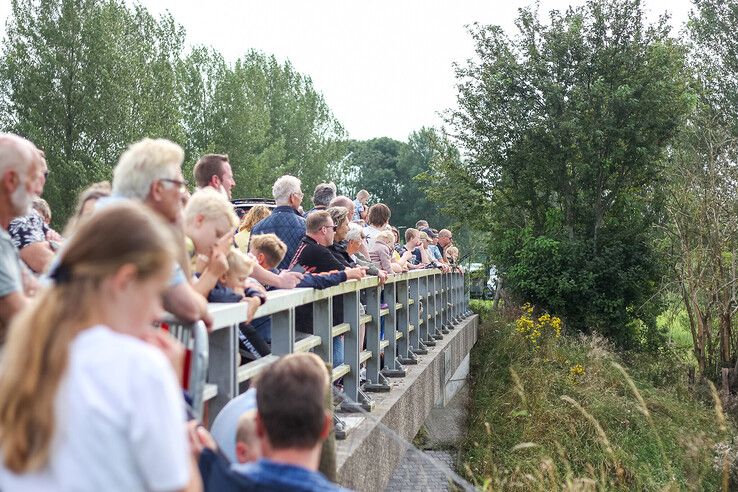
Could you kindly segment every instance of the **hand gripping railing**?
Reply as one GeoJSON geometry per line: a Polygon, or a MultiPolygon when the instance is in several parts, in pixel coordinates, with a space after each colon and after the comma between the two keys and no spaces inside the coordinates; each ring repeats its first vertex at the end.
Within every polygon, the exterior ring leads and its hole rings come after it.
{"type": "Polygon", "coordinates": [[[245,389],[245,384],[280,356],[288,353],[312,351],[333,367],[333,338],[344,335],[344,362],[333,368],[332,378],[334,382],[343,378],[345,400],[342,406],[345,411],[371,410],[374,402],[365,392],[391,390],[387,378],[404,376],[406,364],[417,364],[417,359],[468,315],[463,276],[459,273],[443,273],[439,270],[431,269],[391,275],[382,287],[377,277],[348,281],[326,290],[302,289],[277,290],[267,293],[268,301],[257,310],[256,317],[272,316],[272,355],[239,366],[237,326],[247,318],[247,304],[211,304],[209,310],[213,320],[213,328],[207,344],[201,340],[209,338],[200,324],[193,333],[191,325],[169,321],[170,325],[182,327],[182,331],[173,330],[174,334],[194,348],[190,372],[189,388],[195,401],[195,411],[201,411],[203,401],[208,401],[210,415],[215,416],[226,403],[245,389]],[[313,303],[313,334],[303,334],[295,322],[295,308],[313,303]],[[343,302],[343,323],[335,324],[333,320],[333,301],[340,296],[343,302]],[[366,384],[360,385],[360,367],[366,363],[366,384]],[[365,349],[361,346],[360,325],[365,325],[365,349]],[[366,302],[366,312],[362,315],[361,302],[366,302]],[[185,335],[188,330],[196,336],[185,335]]]}

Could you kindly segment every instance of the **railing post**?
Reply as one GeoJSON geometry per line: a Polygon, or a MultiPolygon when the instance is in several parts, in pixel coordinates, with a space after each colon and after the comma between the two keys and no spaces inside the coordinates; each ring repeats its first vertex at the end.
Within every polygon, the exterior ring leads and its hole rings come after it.
{"type": "Polygon", "coordinates": [[[419,291],[422,304],[421,308],[420,319],[422,323],[420,326],[420,337],[423,344],[427,346],[435,346],[436,344],[435,340],[432,336],[435,327],[430,326],[429,315],[431,307],[430,304],[431,303],[429,294],[431,285],[430,285],[430,276],[427,274],[419,278],[419,291]]]}
{"type": "Polygon", "coordinates": [[[398,312],[397,307],[397,283],[393,282],[389,282],[384,285],[384,298],[385,302],[388,306],[388,314],[383,317],[384,321],[385,339],[387,346],[384,350],[384,367],[381,371],[381,374],[386,377],[406,377],[406,372],[398,358],[397,321],[398,312]]]}
{"type": "Polygon", "coordinates": [[[374,401],[361,391],[359,378],[360,374],[360,356],[361,350],[359,338],[359,289],[343,294],[343,306],[344,322],[349,324],[350,329],[344,336],[344,363],[349,365],[350,371],[344,379],[344,396],[349,400],[342,403],[342,410],[347,411],[371,411],[374,405],[374,401]]]}
{"type": "MultiPolygon", "coordinates": [[[[371,352],[371,356],[366,363],[366,373],[367,381],[364,387],[364,391],[374,391],[381,392],[390,391],[390,387],[381,375],[381,362],[380,351],[381,337],[380,333],[381,321],[381,310],[380,305],[381,289],[379,286],[376,286],[365,289],[367,302],[366,307],[367,314],[371,316],[371,321],[367,324],[365,329],[367,350],[371,352]]],[[[385,338],[388,336],[385,324],[385,338]]]]}
{"type": "Polygon", "coordinates": [[[421,278],[412,278],[409,282],[409,297],[413,302],[409,311],[409,323],[413,326],[413,330],[410,332],[409,343],[411,353],[419,355],[428,354],[427,350],[422,341],[423,337],[422,334],[423,328],[420,322],[422,318],[420,312],[420,308],[422,296],[421,291],[421,278]]]}
{"type": "Polygon", "coordinates": [[[414,307],[409,305],[409,280],[403,280],[395,283],[398,302],[402,305],[401,309],[397,310],[396,329],[403,335],[397,343],[398,359],[400,364],[417,364],[418,362],[411,350],[413,343],[411,340],[411,333],[416,333],[409,330],[411,309],[414,307]]]}
{"type": "Polygon", "coordinates": [[[437,273],[433,273],[429,278],[428,286],[429,290],[429,302],[430,306],[429,315],[429,325],[428,332],[429,336],[437,340],[443,339],[443,335],[439,329],[438,314],[438,289],[439,285],[437,273]]]}
{"type": "Polygon", "coordinates": [[[295,308],[290,308],[272,315],[272,354],[279,356],[289,354],[294,352],[295,336],[295,308]]]}
{"type": "Polygon", "coordinates": [[[449,312],[448,295],[450,286],[449,285],[449,273],[445,272],[441,272],[440,277],[440,287],[439,300],[440,314],[441,332],[444,334],[448,334],[453,328],[449,322],[449,312]]]}
{"type": "Polygon", "coordinates": [[[332,298],[329,297],[313,302],[313,320],[314,334],[321,338],[321,344],[314,349],[314,352],[320,357],[333,369],[333,335],[332,298]]]}
{"type": "Polygon", "coordinates": [[[454,324],[460,323],[460,305],[459,284],[460,274],[456,273],[453,273],[452,284],[452,301],[451,299],[452,307],[452,319],[454,324]]]}
{"type": "Polygon", "coordinates": [[[214,330],[209,337],[210,366],[209,371],[210,383],[217,385],[217,394],[209,403],[209,411],[211,415],[216,415],[233,398],[238,394],[236,374],[236,352],[238,345],[236,332],[239,328],[237,324],[214,330]]]}

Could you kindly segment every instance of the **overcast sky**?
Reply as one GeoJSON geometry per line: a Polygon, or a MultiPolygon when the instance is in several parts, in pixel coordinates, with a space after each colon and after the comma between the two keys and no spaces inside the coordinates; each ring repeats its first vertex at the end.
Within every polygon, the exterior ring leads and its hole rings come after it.
{"type": "MultiPolygon", "coordinates": [[[[501,25],[509,32],[513,31],[518,8],[530,4],[530,0],[365,0],[361,2],[349,0],[196,0],[143,0],[143,4],[156,14],[169,10],[177,21],[186,28],[189,44],[203,44],[215,47],[231,62],[252,48],[275,55],[281,60],[289,59],[298,71],[308,74],[352,139],[364,139],[387,136],[405,141],[409,133],[423,126],[439,126],[441,121],[437,113],[455,105],[455,81],[452,62],[462,62],[473,54],[473,45],[465,26],[475,22],[501,25]]],[[[645,5],[651,19],[667,11],[671,14],[673,26],[682,26],[691,7],[689,0],[646,0],[645,5]]],[[[554,9],[565,10],[569,4],[580,5],[582,1],[540,0],[541,13],[554,9]]],[[[10,9],[10,0],[0,0],[0,18],[3,28],[10,9]]]]}

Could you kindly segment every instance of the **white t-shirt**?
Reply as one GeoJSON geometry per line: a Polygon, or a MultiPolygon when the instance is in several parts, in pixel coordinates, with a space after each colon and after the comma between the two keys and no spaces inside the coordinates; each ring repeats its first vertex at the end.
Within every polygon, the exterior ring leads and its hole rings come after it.
{"type": "Polygon", "coordinates": [[[80,333],[71,344],[69,363],[55,402],[56,424],[49,462],[41,471],[17,476],[0,465],[0,488],[3,492],[18,491],[163,491],[181,489],[187,484],[189,477],[189,450],[184,428],[185,416],[182,394],[171,366],[159,350],[135,338],[117,333],[104,326],[95,326],[80,333]]]}

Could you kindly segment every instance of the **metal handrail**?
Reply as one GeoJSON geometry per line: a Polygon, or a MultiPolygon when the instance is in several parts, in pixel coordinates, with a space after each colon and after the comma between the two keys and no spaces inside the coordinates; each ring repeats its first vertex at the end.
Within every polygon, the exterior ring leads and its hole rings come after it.
{"type": "Polygon", "coordinates": [[[272,355],[238,366],[237,326],[247,318],[247,306],[243,303],[209,304],[209,312],[213,319],[212,332],[208,335],[202,328],[195,331],[195,347],[192,359],[190,387],[197,411],[201,411],[203,401],[208,401],[210,415],[214,417],[228,401],[238,395],[244,382],[254,377],[281,355],[300,350],[311,350],[332,366],[334,332],[344,335],[344,363],[333,369],[333,380],[344,378],[345,410],[371,410],[374,401],[364,391],[390,391],[387,378],[405,376],[405,365],[417,363],[419,355],[423,354],[467,315],[467,302],[462,273],[444,273],[434,268],[390,275],[382,286],[377,276],[343,282],[337,286],[321,290],[306,288],[269,291],[266,302],[257,310],[255,317],[272,316],[272,355]],[[295,308],[313,303],[313,334],[309,338],[297,340],[300,330],[295,325],[295,308]],[[334,325],[332,303],[340,295],[343,299],[343,323],[334,325]],[[360,347],[359,329],[362,319],[367,322],[365,329],[366,351],[360,347]],[[366,362],[367,381],[362,390],[359,377],[361,363],[366,362]],[[361,316],[359,304],[362,291],[366,304],[366,314],[361,316]],[[379,337],[384,319],[384,337],[379,337]],[[382,296],[387,307],[382,309],[382,296]]]}

